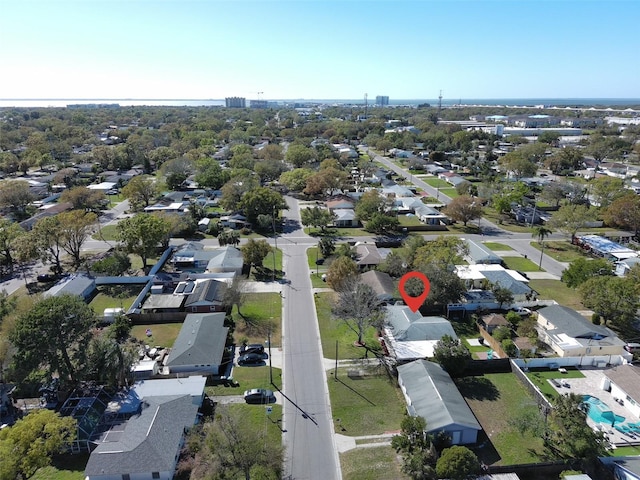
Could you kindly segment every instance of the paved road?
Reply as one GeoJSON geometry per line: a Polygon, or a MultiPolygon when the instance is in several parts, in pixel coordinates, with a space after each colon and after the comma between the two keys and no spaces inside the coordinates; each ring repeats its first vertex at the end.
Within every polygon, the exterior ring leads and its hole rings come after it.
{"type": "Polygon", "coordinates": [[[314,240],[304,234],[299,223],[299,211],[295,199],[287,198],[290,209],[285,212],[285,232],[278,240],[278,245],[283,251],[283,267],[289,282],[284,289],[283,314],[283,392],[291,401],[284,400],[283,440],[286,450],[285,477],[297,480],[308,479],[340,479],[341,475],[337,449],[335,444],[333,424],[319,331],[307,261],[306,250],[310,244],[315,244],[314,240]]]}

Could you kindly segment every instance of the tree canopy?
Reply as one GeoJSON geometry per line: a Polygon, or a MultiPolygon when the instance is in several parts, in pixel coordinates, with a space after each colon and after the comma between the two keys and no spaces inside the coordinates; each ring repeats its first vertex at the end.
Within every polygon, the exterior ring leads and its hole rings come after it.
{"type": "Polygon", "coordinates": [[[76,382],[81,379],[87,366],[87,349],[92,336],[91,328],[96,324],[95,312],[79,296],[66,294],[59,296],[49,297],[38,302],[30,310],[19,317],[9,338],[17,349],[15,365],[25,376],[32,371],[44,368],[52,375],[57,375],[64,381],[76,382]]]}
{"type": "Polygon", "coordinates": [[[455,220],[463,222],[463,224],[466,228],[468,222],[481,217],[482,213],[482,206],[479,199],[475,199],[469,195],[462,195],[455,198],[447,205],[443,211],[446,215],[455,220]]]}
{"type": "Polygon", "coordinates": [[[434,349],[434,359],[453,377],[460,376],[464,371],[468,361],[472,358],[469,350],[458,340],[453,339],[450,335],[445,335],[437,343],[434,349]]]}
{"type": "Polygon", "coordinates": [[[455,445],[451,447],[444,449],[436,464],[436,472],[439,478],[444,478],[452,480],[464,480],[474,475],[479,474],[481,470],[481,466],[479,461],[475,454],[465,446],[455,445]]]}
{"type": "Polygon", "coordinates": [[[125,251],[141,256],[144,270],[147,266],[147,260],[157,252],[159,246],[170,230],[170,226],[168,222],[162,218],[156,215],[147,213],[140,213],[120,221],[117,226],[117,240],[121,242],[125,251]]]}
{"type": "Polygon", "coordinates": [[[56,412],[46,409],[41,409],[30,413],[18,421],[10,428],[0,430],[0,478],[9,480],[30,478],[41,468],[49,465],[54,454],[63,453],[66,447],[76,437],[76,420],[71,417],[62,417],[56,412]]]}

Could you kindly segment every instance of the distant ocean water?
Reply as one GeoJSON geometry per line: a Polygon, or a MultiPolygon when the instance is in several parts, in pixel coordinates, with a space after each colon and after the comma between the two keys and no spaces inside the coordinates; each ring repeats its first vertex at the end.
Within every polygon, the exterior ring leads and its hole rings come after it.
{"type": "MultiPolygon", "coordinates": [[[[39,108],[44,107],[64,107],[68,105],[89,104],[117,104],[121,106],[225,106],[225,99],[0,99],[0,108],[7,107],[39,108]]],[[[523,98],[501,99],[461,99],[442,99],[442,105],[446,107],[457,105],[488,105],[513,107],[520,106],[534,107],[539,106],[551,107],[555,106],[582,107],[598,106],[609,107],[621,107],[640,106],[640,98],[523,98]]],[[[268,101],[282,104],[305,103],[322,104],[364,105],[364,99],[276,99],[268,101]]],[[[389,101],[390,106],[427,104],[438,105],[438,99],[391,99],[389,101]]],[[[374,99],[369,99],[368,104],[372,106],[376,104],[374,99]]]]}

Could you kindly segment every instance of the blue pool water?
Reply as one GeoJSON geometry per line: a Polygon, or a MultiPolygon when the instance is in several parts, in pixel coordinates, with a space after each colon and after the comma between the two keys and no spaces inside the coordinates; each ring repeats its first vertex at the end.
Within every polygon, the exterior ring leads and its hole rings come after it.
{"type": "Polygon", "coordinates": [[[588,406],[588,415],[594,422],[612,425],[622,424],[625,420],[625,417],[613,413],[606,403],[602,402],[599,398],[588,395],[583,395],[583,403],[588,406]]]}

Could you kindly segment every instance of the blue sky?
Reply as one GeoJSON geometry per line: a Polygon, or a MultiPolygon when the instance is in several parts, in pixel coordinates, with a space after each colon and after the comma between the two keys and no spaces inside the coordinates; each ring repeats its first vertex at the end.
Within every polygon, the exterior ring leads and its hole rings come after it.
{"type": "Polygon", "coordinates": [[[470,0],[287,1],[165,0],[0,0],[0,98],[170,98],[215,99],[232,96],[270,99],[318,98],[349,99],[387,95],[395,99],[434,99],[442,89],[445,99],[505,98],[640,98],[639,25],[640,1],[594,0],[470,0]]]}

